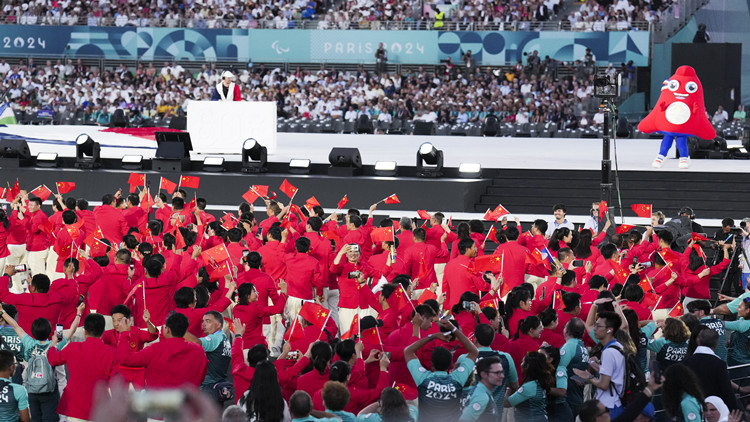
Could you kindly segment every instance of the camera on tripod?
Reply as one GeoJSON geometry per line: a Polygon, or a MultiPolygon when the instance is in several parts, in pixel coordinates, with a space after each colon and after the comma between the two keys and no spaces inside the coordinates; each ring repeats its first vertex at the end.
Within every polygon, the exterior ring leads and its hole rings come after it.
{"type": "Polygon", "coordinates": [[[594,96],[603,99],[613,99],[618,97],[619,95],[621,83],[621,74],[619,73],[612,76],[608,75],[602,68],[598,68],[594,76],[594,96]]]}

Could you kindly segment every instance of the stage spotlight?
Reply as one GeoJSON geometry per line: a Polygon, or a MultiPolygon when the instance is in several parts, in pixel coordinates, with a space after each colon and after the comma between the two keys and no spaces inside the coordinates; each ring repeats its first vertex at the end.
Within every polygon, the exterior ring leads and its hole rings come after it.
{"type": "Polygon", "coordinates": [[[425,142],[420,147],[417,153],[417,176],[422,177],[438,177],[442,176],[443,162],[443,151],[436,149],[430,142],[425,142]]]}
{"type": "Polygon", "coordinates": [[[53,152],[39,152],[36,157],[36,165],[39,167],[58,167],[58,154],[53,152]]]}
{"type": "Polygon", "coordinates": [[[342,148],[334,147],[329,154],[329,160],[330,166],[328,170],[328,175],[330,176],[349,177],[362,174],[362,163],[361,156],[357,148],[342,148]]]}
{"type": "Polygon", "coordinates": [[[461,163],[459,166],[459,176],[463,178],[481,178],[481,164],[477,163],[461,163]]]}
{"type": "Polygon", "coordinates": [[[100,144],[96,142],[87,134],[81,134],[76,139],[76,160],[75,167],[83,169],[92,169],[101,167],[100,148],[100,144]]]}
{"type": "Polygon", "coordinates": [[[376,161],[375,166],[374,172],[376,176],[384,176],[389,177],[396,176],[397,172],[397,162],[393,161],[376,161]]]}
{"type": "Polygon", "coordinates": [[[143,167],[143,156],[139,155],[123,155],[121,162],[121,167],[126,170],[141,170],[143,167]]]}
{"type": "Polygon", "coordinates": [[[289,172],[293,174],[309,174],[310,171],[311,161],[310,159],[298,159],[292,158],[289,163],[289,172]]]}
{"type": "Polygon", "coordinates": [[[258,173],[267,172],[267,148],[261,145],[253,138],[249,138],[244,141],[242,149],[242,171],[246,173],[258,173]]]}
{"type": "Polygon", "coordinates": [[[30,150],[26,141],[22,139],[0,139],[0,167],[16,168],[33,164],[30,150]]]}
{"type": "Polygon", "coordinates": [[[224,158],[215,156],[209,156],[204,158],[203,165],[203,171],[210,172],[221,172],[225,171],[224,164],[224,158]]]}

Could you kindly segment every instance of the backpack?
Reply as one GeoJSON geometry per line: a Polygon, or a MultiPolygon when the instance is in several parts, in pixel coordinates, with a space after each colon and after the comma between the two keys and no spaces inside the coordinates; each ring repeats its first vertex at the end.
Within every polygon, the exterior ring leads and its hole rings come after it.
{"type": "MultiPolygon", "coordinates": [[[[647,385],[645,374],[638,361],[637,354],[627,353],[620,347],[613,345],[612,348],[618,351],[623,355],[625,365],[624,374],[623,392],[618,392],[615,390],[621,400],[623,407],[631,403],[635,394],[642,391],[647,385]]],[[[611,383],[609,388],[614,389],[614,383],[611,383]]]]}
{"type": "Polygon", "coordinates": [[[24,383],[29,394],[38,394],[49,393],[54,391],[57,383],[54,371],[48,360],[47,355],[50,346],[41,351],[39,349],[39,344],[34,348],[28,360],[28,364],[24,376],[24,383]]]}

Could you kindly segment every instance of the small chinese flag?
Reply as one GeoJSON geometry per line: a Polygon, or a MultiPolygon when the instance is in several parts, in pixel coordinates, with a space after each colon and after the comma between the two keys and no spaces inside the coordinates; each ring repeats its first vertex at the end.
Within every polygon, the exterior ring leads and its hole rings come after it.
{"type": "Polygon", "coordinates": [[[405,292],[402,287],[400,288],[396,288],[386,300],[389,306],[397,311],[397,312],[406,307],[409,306],[409,302],[405,292]]]}
{"type": "Polygon", "coordinates": [[[331,311],[316,303],[310,302],[305,302],[302,306],[299,312],[299,316],[307,321],[311,324],[322,329],[324,328],[331,311]]]}
{"type": "Polygon", "coordinates": [[[65,228],[67,232],[70,236],[74,240],[80,236],[80,228],[84,225],[84,221],[80,220],[72,224],[66,225],[65,224],[65,228]]]}
{"type": "Polygon", "coordinates": [[[0,199],[5,199],[8,191],[9,191],[9,188],[0,188],[0,199]]]}
{"type": "Polygon", "coordinates": [[[360,335],[362,342],[366,347],[377,348],[382,348],[382,341],[379,332],[378,327],[373,327],[366,330],[361,331],[360,335]]]}
{"type": "Polygon", "coordinates": [[[394,233],[393,232],[393,225],[388,227],[376,228],[372,230],[370,235],[373,242],[380,243],[387,241],[392,241],[394,233]]]}
{"type": "Polygon", "coordinates": [[[495,243],[498,243],[497,236],[496,238],[497,232],[497,231],[494,225],[492,225],[487,235],[487,240],[489,240],[495,243]]]}
{"type": "Polygon", "coordinates": [[[501,271],[503,256],[501,255],[484,255],[477,257],[474,261],[474,270],[478,272],[482,273],[486,271],[490,271],[494,273],[500,273],[501,271]]]}
{"type": "Polygon", "coordinates": [[[284,341],[290,342],[304,338],[304,329],[301,324],[301,323],[296,316],[291,325],[287,330],[283,337],[284,341]]]}
{"type": "Polygon", "coordinates": [[[40,185],[40,186],[31,191],[30,194],[34,195],[41,199],[42,201],[46,201],[47,199],[52,193],[45,185],[40,185]]]}
{"type": "Polygon", "coordinates": [[[619,264],[615,262],[611,262],[611,265],[614,271],[614,278],[616,282],[620,284],[624,284],[626,280],[630,273],[629,271],[624,268],[619,264]]]}
{"type": "Polygon", "coordinates": [[[452,216],[451,216],[448,221],[448,225],[451,230],[454,228],[452,222],[452,216]]]}
{"type": "Polygon", "coordinates": [[[492,213],[492,210],[488,208],[486,212],[483,217],[484,220],[488,221],[492,221],[494,222],[498,220],[496,219],[492,213]]]}
{"type": "Polygon", "coordinates": [[[173,234],[174,234],[175,238],[175,243],[174,247],[178,250],[183,249],[187,246],[183,236],[179,228],[180,227],[175,227],[173,234]]]}
{"type": "Polygon", "coordinates": [[[341,210],[347,205],[349,201],[347,195],[345,194],[343,198],[337,203],[337,207],[340,211],[341,210]]]}
{"type": "Polygon", "coordinates": [[[131,173],[128,180],[128,184],[130,185],[130,193],[132,193],[136,191],[136,187],[139,186],[145,186],[145,174],[133,173],[131,173]]]}
{"type": "Polygon", "coordinates": [[[644,292],[649,292],[653,291],[653,287],[647,277],[646,277],[639,282],[639,286],[643,289],[644,292]]]}
{"type": "Polygon", "coordinates": [[[601,201],[599,205],[599,215],[601,219],[607,211],[608,210],[608,206],[606,201],[601,201]]]}
{"type": "Polygon", "coordinates": [[[563,295],[561,290],[556,290],[553,297],[553,309],[556,311],[562,311],[565,307],[563,300],[563,295]]]}
{"type": "Polygon", "coordinates": [[[20,188],[18,180],[16,180],[15,184],[7,190],[6,194],[6,198],[7,202],[13,202],[20,193],[20,188]]]}
{"type": "Polygon", "coordinates": [[[217,268],[213,269],[214,270],[210,272],[210,278],[213,279],[220,279],[224,277],[226,275],[230,275],[231,273],[228,262],[224,260],[217,268]]]}
{"type": "Polygon", "coordinates": [[[636,226],[632,225],[626,224],[621,224],[621,225],[617,227],[616,232],[618,234],[623,234],[628,232],[634,228],[636,226]]]}
{"type": "Polygon", "coordinates": [[[185,187],[197,189],[199,188],[200,178],[201,177],[193,176],[181,176],[180,183],[180,187],[185,187]]]}
{"type": "Polygon", "coordinates": [[[169,194],[172,194],[175,190],[177,188],[177,184],[163,177],[160,178],[160,183],[159,190],[165,189],[169,194]]]}
{"type": "Polygon", "coordinates": [[[264,197],[268,196],[269,187],[266,185],[252,185],[252,190],[254,190],[259,196],[264,197]]]}
{"type": "Polygon", "coordinates": [[[692,240],[697,242],[698,241],[708,241],[710,240],[706,237],[698,233],[694,232],[692,232],[691,237],[692,240]]]}
{"type": "Polygon", "coordinates": [[[73,182],[56,182],[56,187],[60,195],[68,193],[76,188],[76,184],[73,182]]]}
{"type": "Polygon", "coordinates": [[[217,263],[222,262],[229,259],[229,255],[227,250],[224,244],[220,244],[203,252],[202,251],[201,256],[206,264],[209,264],[212,259],[217,263]]]}
{"type": "Polygon", "coordinates": [[[492,212],[492,216],[493,215],[495,220],[497,220],[502,217],[506,215],[510,214],[508,210],[504,208],[500,203],[492,212]]]}
{"type": "Polygon", "coordinates": [[[396,194],[392,194],[383,201],[387,204],[399,204],[400,202],[400,201],[396,194]]]}
{"type": "Polygon", "coordinates": [[[640,217],[649,218],[651,218],[652,214],[652,205],[650,204],[632,204],[631,207],[636,214],[640,217]]]}
{"type": "Polygon", "coordinates": [[[648,292],[646,292],[641,302],[641,305],[647,308],[652,309],[656,306],[660,298],[660,296],[654,293],[648,292]]]}
{"type": "MultiPolygon", "coordinates": [[[[295,204],[290,204],[289,208],[289,212],[292,213],[294,213],[298,215],[302,218],[304,218],[304,215],[301,210],[300,207],[295,204]]],[[[290,218],[284,218],[288,220],[290,218]]],[[[286,214],[289,215],[289,213],[286,214]]]]}
{"type": "Polygon", "coordinates": [[[356,314],[355,315],[350,326],[350,329],[346,332],[341,335],[341,340],[349,339],[359,334],[359,316],[360,315],[356,314]]]}
{"type": "Polygon", "coordinates": [[[155,204],[153,198],[150,193],[150,189],[147,189],[147,190],[146,194],[143,199],[140,203],[141,208],[148,213],[155,204]]]}
{"type": "Polygon", "coordinates": [[[498,304],[495,299],[491,299],[483,301],[482,301],[479,303],[480,309],[487,307],[489,307],[497,309],[498,308],[498,304]]]}
{"type": "Polygon", "coordinates": [[[312,209],[315,206],[320,206],[320,204],[317,199],[313,196],[306,200],[306,204],[305,205],[308,209],[312,209]]]}
{"type": "Polygon", "coordinates": [[[419,304],[423,304],[425,301],[430,300],[435,300],[437,299],[437,295],[435,293],[428,289],[424,289],[423,293],[420,296],[417,301],[419,304]]]}
{"type": "Polygon", "coordinates": [[[237,223],[234,219],[232,214],[225,213],[225,214],[221,219],[222,223],[221,226],[228,230],[235,227],[237,223]]]}
{"type": "Polygon", "coordinates": [[[418,215],[420,219],[426,220],[430,220],[431,219],[431,215],[425,210],[417,210],[418,215]]]}
{"type": "Polygon", "coordinates": [[[684,312],[682,304],[679,301],[670,311],[668,315],[669,317],[678,318],[682,316],[684,312]]]}
{"type": "Polygon", "coordinates": [[[290,198],[291,198],[295,195],[298,190],[298,188],[289,183],[287,179],[284,179],[284,180],[279,189],[284,193],[290,198]]]}
{"type": "Polygon", "coordinates": [[[242,195],[242,197],[247,203],[251,204],[255,202],[259,197],[257,193],[251,188],[249,188],[247,192],[242,195]]]}

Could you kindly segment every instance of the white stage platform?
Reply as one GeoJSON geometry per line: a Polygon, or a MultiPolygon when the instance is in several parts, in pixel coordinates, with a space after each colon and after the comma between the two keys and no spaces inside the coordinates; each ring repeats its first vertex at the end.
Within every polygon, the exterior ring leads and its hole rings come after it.
{"type": "MultiPolygon", "coordinates": [[[[455,167],[464,162],[478,162],[485,168],[530,169],[600,170],[603,144],[600,139],[553,138],[502,138],[392,135],[278,133],[277,150],[268,156],[269,162],[287,162],[293,158],[309,158],[314,163],[328,163],[328,155],[332,147],[354,147],[359,148],[364,165],[371,165],[378,161],[396,161],[399,165],[412,166],[416,165],[416,151],[423,142],[430,142],[445,152],[445,167],[455,167]]],[[[75,138],[84,132],[102,145],[102,158],[119,158],[127,154],[141,155],[145,158],[153,158],[157,142],[139,137],[102,131],[96,126],[45,126],[11,125],[0,127],[0,136],[16,136],[26,139],[33,155],[42,152],[57,152],[60,157],[75,157],[75,138]]],[[[622,171],[677,171],[743,173],[750,171],[750,160],[692,160],[690,170],[677,170],[677,160],[673,158],[666,160],[663,169],[653,169],[650,164],[658,151],[661,140],[641,139],[620,139],[613,143],[612,156],[622,171]]],[[[227,161],[239,161],[241,145],[237,145],[237,154],[223,155],[227,161]]],[[[192,153],[193,158],[200,159],[208,155],[219,155],[207,150],[192,153]]],[[[730,146],[739,145],[740,141],[727,141],[730,146]]],[[[674,158],[674,146],[669,155],[674,158]]]]}

